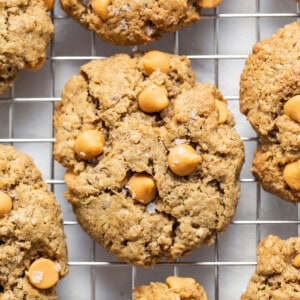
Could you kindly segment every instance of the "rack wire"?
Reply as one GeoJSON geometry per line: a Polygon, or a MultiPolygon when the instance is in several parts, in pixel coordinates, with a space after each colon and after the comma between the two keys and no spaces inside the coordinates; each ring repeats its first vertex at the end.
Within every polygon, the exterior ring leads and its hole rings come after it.
{"type": "Polygon", "coordinates": [[[94,300],[99,299],[112,300],[131,299],[131,294],[134,287],[154,281],[162,281],[171,274],[193,277],[205,287],[210,299],[221,300],[238,299],[244,290],[256,264],[255,252],[257,243],[268,234],[276,234],[283,238],[299,235],[299,207],[283,201],[265,192],[258,186],[249,170],[253,152],[257,144],[257,136],[245,118],[240,114],[238,105],[239,95],[238,86],[240,73],[253,44],[271,34],[284,25],[300,18],[300,6],[293,0],[246,0],[242,1],[224,0],[220,7],[203,12],[202,21],[173,34],[165,35],[163,39],[149,46],[133,47],[121,47],[111,46],[101,41],[92,33],[85,30],[64,14],[57,2],[52,16],[56,31],[44,68],[37,73],[20,72],[16,81],[8,93],[0,97],[0,143],[13,145],[20,150],[32,156],[62,208],[69,252],[69,275],[58,284],[59,299],[68,300],[94,300]],[[229,106],[235,115],[236,128],[244,143],[246,152],[246,160],[241,175],[241,196],[234,219],[223,234],[216,237],[216,243],[211,246],[203,246],[188,256],[171,263],[162,262],[150,270],[131,266],[119,261],[94,242],[82,231],[75,218],[70,206],[63,197],[65,187],[63,179],[64,169],[55,162],[52,155],[52,147],[55,140],[52,122],[54,104],[60,99],[60,93],[64,84],[71,75],[78,72],[80,65],[92,59],[101,59],[118,52],[131,53],[135,49],[144,50],[155,48],[177,54],[187,55],[190,59],[199,81],[208,81],[217,85],[229,101],[229,106]]]}

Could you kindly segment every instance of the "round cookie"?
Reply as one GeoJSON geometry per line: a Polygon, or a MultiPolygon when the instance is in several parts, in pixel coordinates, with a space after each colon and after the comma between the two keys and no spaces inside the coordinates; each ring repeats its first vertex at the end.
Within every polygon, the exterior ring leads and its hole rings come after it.
{"type": "Polygon", "coordinates": [[[48,185],[42,181],[41,174],[28,156],[20,153],[12,147],[0,145],[0,260],[0,299],[56,299],[55,283],[67,274],[67,252],[60,209],[52,193],[48,192],[48,185]]]}
{"type": "Polygon", "coordinates": [[[149,52],[144,55],[138,54],[132,57],[122,53],[104,60],[92,61],[81,67],[81,73],[72,77],[67,83],[62,93],[62,99],[56,106],[54,121],[56,132],[56,141],[54,147],[54,155],[56,160],[69,169],[65,177],[68,190],[65,195],[72,205],[79,222],[89,235],[122,260],[132,264],[149,267],[165,257],[169,260],[173,260],[190,252],[202,244],[214,242],[216,233],[222,232],[231,220],[234,213],[240,191],[239,176],[244,157],[243,146],[240,138],[233,128],[234,120],[220,92],[213,85],[196,83],[189,61],[186,57],[156,52],[149,52]],[[167,98],[168,106],[156,112],[146,114],[140,107],[140,99],[146,89],[149,102],[147,107],[156,107],[157,100],[167,98]],[[98,133],[105,139],[91,140],[76,147],[78,140],[85,140],[82,136],[89,137],[92,130],[98,133]],[[160,97],[150,92],[159,87],[164,91],[160,97]],[[85,148],[86,144],[91,145],[92,152],[85,148]],[[160,60],[152,59],[158,56],[160,60]]]}
{"type": "Polygon", "coordinates": [[[172,0],[167,2],[162,0],[153,0],[147,1],[131,0],[60,0],[61,5],[65,12],[89,30],[95,31],[97,35],[107,42],[118,45],[130,45],[147,44],[159,39],[162,37],[163,33],[169,32],[173,32],[200,19],[200,8],[210,8],[218,6],[222,0],[199,0],[195,1],[179,0],[172,0]]]}
{"type": "Polygon", "coordinates": [[[288,201],[300,202],[300,188],[293,183],[295,176],[300,182],[300,163],[298,168],[296,162],[300,160],[300,60],[299,56],[300,50],[300,23],[294,22],[278,30],[273,36],[254,45],[253,52],[248,58],[241,76],[240,89],[240,111],[245,114],[259,136],[260,145],[254,156],[252,170],[257,180],[265,190],[275,194],[288,201]]]}
{"type": "Polygon", "coordinates": [[[207,294],[202,286],[196,282],[193,278],[185,277],[169,276],[164,283],[156,282],[152,282],[148,285],[141,286],[134,289],[133,294],[133,300],[145,300],[158,299],[162,300],[179,299],[186,300],[190,299],[197,300],[208,300],[207,294]]]}
{"type": "Polygon", "coordinates": [[[258,245],[257,252],[257,266],[255,271],[250,280],[246,290],[241,296],[241,300],[254,300],[259,299],[263,300],[272,299],[300,299],[300,270],[300,237],[295,237],[285,240],[281,240],[278,236],[269,235],[258,245]]]}
{"type": "Polygon", "coordinates": [[[46,11],[52,9],[54,2],[53,0],[15,0],[13,1],[3,1],[6,3],[0,5],[0,26],[1,30],[0,43],[0,94],[2,94],[8,89],[15,78],[18,71],[22,69],[35,70],[39,69],[43,64],[46,58],[46,49],[51,40],[54,28],[51,20],[46,11]]]}

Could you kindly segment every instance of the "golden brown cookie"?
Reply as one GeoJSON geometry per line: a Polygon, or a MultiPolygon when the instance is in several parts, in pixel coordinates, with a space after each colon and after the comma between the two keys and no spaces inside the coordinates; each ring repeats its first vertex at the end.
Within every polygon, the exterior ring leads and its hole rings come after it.
{"type": "Polygon", "coordinates": [[[250,280],[245,293],[241,295],[241,300],[253,300],[284,299],[291,299],[295,300],[300,299],[300,241],[299,237],[290,238],[286,240],[281,240],[278,236],[269,235],[258,245],[257,252],[257,266],[255,271],[250,280]]]}
{"type": "Polygon", "coordinates": [[[171,32],[188,25],[200,19],[200,8],[210,8],[218,6],[222,0],[200,0],[196,1],[178,0],[165,1],[161,0],[150,0],[146,1],[134,0],[69,0],[60,0],[62,8],[74,19],[80,23],[89,30],[94,30],[99,37],[108,42],[119,45],[128,45],[147,44],[159,39],[162,37],[163,33],[171,32]]]}
{"type": "Polygon", "coordinates": [[[36,70],[42,67],[46,58],[46,49],[51,40],[53,33],[53,25],[51,20],[46,11],[52,9],[54,0],[15,0],[13,1],[3,1],[0,5],[0,26],[1,30],[0,41],[0,94],[3,94],[9,87],[15,78],[18,71],[22,69],[36,70]]]}
{"type": "Polygon", "coordinates": [[[56,160],[69,169],[65,177],[68,188],[66,196],[71,203],[78,220],[88,234],[110,251],[126,262],[143,266],[151,266],[165,256],[169,260],[173,260],[190,252],[202,244],[212,243],[217,232],[222,232],[233,216],[239,195],[239,175],[244,156],[242,141],[233,128],[234,120],[221,93],[213,85],[196,83],[188,58],[156,51],[131,57],[125,54],[119,54],[104,60],[94,60],[81,67],[81,73],[72,77],[67,83],[63,91],[61,100],[56,106],[54,121],[56,132],[56,141],[54,147],[54,155],[56,160]]]}
{"type": "Polygon", "coordinates": [[[47,184],[43,182],[40,173],[29,157],[16,151],[13,147],[0,145],[0,271],[0,299],[57,299],[56,295],[55,286],[58,280],[67,274],[67,253],[60,208],[55,200],[53,194],[49,192],[47,184]]]}
{"type": "Polygon", "coordinates": [[[296,183],[300,181],[300,55],[300,23],[294,22],[278,30],[273,36],[254,45],[253,52],[248,58],[241,76],[240,89],[240,109],[246,116],[260,137],[260,145],[255,153],[252,168],[253,174],[264,189],[279,196],[285,200],[293,202],[300,202],[300,184],[296,183]]]}
{"type": "Polygon", "coordinates": [[[133,300],[151,300],[155,299],[164,300],[191,300],[189,299],[198,300],[208,300],[207,294],[202,286],[196,282],[193,278],[187,277],[169,276],[164,283],[156,282],[152,282],[148,285],[141,286],[134,289],[133,296],[133,300]]]}

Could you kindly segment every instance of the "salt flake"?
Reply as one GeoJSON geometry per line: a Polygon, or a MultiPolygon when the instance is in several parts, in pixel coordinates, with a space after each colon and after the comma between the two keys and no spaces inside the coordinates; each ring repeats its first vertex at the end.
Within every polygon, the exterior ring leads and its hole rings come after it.
{"type": "Polygon", "coordinates": [[[61,265],[62,264],[56,263],[55,268],[56,271],[59,272],[60,272],[62,268],[61,265]]]}
{"type": "Polygon", "coordinates": [[[197,116],[197,111],[195,108],[191,110],[190,113],[190,118],[193,118],[197,116]]]}
{"type": "Polygon", "coordinates": [[[15,199],[17,196],[16,192],[15,191],[11,191],[10,194],[11,198],[15,199]]]}
{"type": "Polygon", "coordinates": [[[122,30],[127,30],[128,29],[128,25],[126,24],[126,20],[124,19],[122,19],[120,23],[122,24],[119,25],[119,29],[122,30]]]}
{"type": "Polygon", "coordinates": [[[178,146],[179,145],[183,144],[187,141],[185,139],[181,139],[177,138],[178,139],[175,139],[173,143],[178,146]]]}
{"type": "Polygon", "coordinates": [[[41,271],[33,271],[32,274],[32,282],[35,283],[40,283],[42,281],[43,277],[43,272],[41,271]]]}
{"type": "Polygon", "coordinates": [[[79,152],[80,156],[85,157],[86,157],[86,153],[84,152],[79,152]]]}
{"type": "Polygon", "coordinates": [[[153,35],[154,31],[154,30],[151,26],[147,26],[145,29],[146,35],[150,37],[153,35]]]}
{"type": "Polygon", "coordinates": [[[146,208],[147,208],[147,212],[151,214],[155,213],[156,212],[155,208],[156,210],[156,206],[155,203],[149,203],[146,208]]]}
{"type": "Polygon", "coordinates": [[[124,5],[121,7],[121,11],[122,10],[126,12],[130,12],[131,10],[130,6],[128,5],[124,5]]]}

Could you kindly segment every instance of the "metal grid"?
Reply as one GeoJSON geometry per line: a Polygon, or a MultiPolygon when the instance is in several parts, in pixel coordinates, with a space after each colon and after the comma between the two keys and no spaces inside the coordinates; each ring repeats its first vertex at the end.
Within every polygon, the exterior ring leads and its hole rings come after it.
{"type": "Polygon", "coordinates": [[[148,46],[136,47],[121,47],[111,46],[101,41],[92,33],[85,30],[64,14],[57,2],[52,16],[56,27],[56,33],[48,54],[48,58],[43,69],[36,73],[20,72],[16,81],[11,90],[0,98],[0,143],[12,145],[33,157],[62,207],[69,251],[69,262],[70,274],[58,284],[59,299],[86,300],[104,299],[109,300],[130,299],[132,288],[153,281],[164,281],[165,277],[173,274],[193,277],[205,287],[211,299],[229,300],[238,299],[244,290],[256,264],[255,248],[258,242],[268,234],[276,234],[283,238],[298,235],[299,225],[298,208],[267,193],[260,189],[249,170],[253,152],[257,143],[257,136],[247,121],[239,112],[238,97],[239,76],[244,64],[245,59],[256,41],[269,36],[278,28],[300,18],[300,6],[293,0],[246,0],[242,1],[224,0],[220,8],[205,11],[201,21],[176,33],[167,35],[160,41],[148,46]],[[155,48],[173,53],[186,55],[191,59],[193,68],[197,74],[198,81],[208,81],[216,84],[229,101],[229,106],[235,116],[237,130],[244,142],[246,151],[246,161],[241,174],[241,196],[235,217],[224,234],[217,236],[216,243],[211,246],[204,246],[190,255],[173,263],[162,262],[150,270],[129,266],[119,261],[90,239],[81,229],[77,223],[69,205],[62,194],[65,189],[63,178],[64,171],[53,159],[51,151],[54,140],[52,123],[53,105],[59,100],[59,96],[64,84],[71,75],[78,72],[79,66],[91,59],[102,58],[118,52],[130,53],[136,49],[145,50],[155,48]]]}

